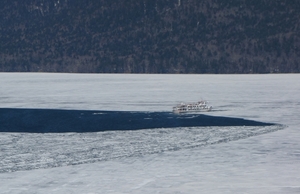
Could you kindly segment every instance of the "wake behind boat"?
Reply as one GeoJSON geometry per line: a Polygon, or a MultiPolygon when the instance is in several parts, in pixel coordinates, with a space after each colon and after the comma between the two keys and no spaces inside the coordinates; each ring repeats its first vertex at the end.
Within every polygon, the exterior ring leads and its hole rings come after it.
{"type": "Polygon", "coordinates": [[[212,106],[209,106],[207,102],[208,101],[198,101],[200,102],[192,103],[183,103],[176,105],[178,106],[173,107],[173,112],[176,113],[180,113],[197,112],[205,112],[210,111],[212,110],[212,106]]]}

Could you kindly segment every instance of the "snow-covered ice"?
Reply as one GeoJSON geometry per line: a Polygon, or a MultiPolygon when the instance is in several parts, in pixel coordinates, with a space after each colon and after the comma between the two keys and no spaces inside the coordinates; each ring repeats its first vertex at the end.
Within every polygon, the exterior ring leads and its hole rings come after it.
{"type": "Polygon", "coordinates": [[[300,193],[300,135],[299,131],[300,103],[300,74],[264,75],[124,75],[102,74],[54,74],[32,73],[0,73],[0,108],[43,108],[66,109],[143,111],[171,111],[172,106],[182,101],[194,102],[202,98],[209,101],[216,111],[206,113],[211,115],[237,117],[280,124],[277,128],[259,127],[223,127],[156,129],[136,131],[92,133],[40,134],[0,133],[0,193],[300,193]]]}

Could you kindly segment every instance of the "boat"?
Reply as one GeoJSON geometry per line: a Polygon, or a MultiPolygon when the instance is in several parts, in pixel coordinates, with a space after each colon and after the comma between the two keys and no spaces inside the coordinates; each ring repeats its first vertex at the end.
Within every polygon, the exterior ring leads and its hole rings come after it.
{"type": "Polygon", "coordinates": [[[173,112],[176,113],[180,113],[197,112],[207,112],[212,110],[212,106],[209,106],[207,102],[202,100],[195,103],[183,103],[176,105],[178,106],[173,107],[173,112]]]}

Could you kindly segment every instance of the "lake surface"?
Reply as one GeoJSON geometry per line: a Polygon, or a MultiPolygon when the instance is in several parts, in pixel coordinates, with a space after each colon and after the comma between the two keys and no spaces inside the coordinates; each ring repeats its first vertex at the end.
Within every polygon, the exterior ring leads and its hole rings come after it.
{"type": "Polygon", "coordinates": [[[201,100],[208,100],[214,111],[205,113],[209,116],[216,116],[247,119],[262,122],[279,124],[272,126],[221,126],[158,128],[133,131],[112,131],[88,133],[0,133],[0,193],[300,193],[300,110],[300,74],[242,75],[151,75],[109,74],[0,73],[0,108],[49,109],[105,111],[170,112],[172,107],[181,102],[195,102],[201,100]]]}

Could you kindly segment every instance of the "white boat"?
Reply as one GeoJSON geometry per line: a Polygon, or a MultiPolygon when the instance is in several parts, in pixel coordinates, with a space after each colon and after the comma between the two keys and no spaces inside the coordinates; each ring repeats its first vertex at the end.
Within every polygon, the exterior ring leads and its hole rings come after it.
{"type": "Polygon", "coordinates": [[[212,106],[209,106],[207,102],[208,101],[198,101],[200,102],[192,103],[183,103],[176,105],[178,106],[173,107],[173,112],[176,113],[180,113],[197,112],[205,112],[210,111],[212,110],[212,106]]]}

